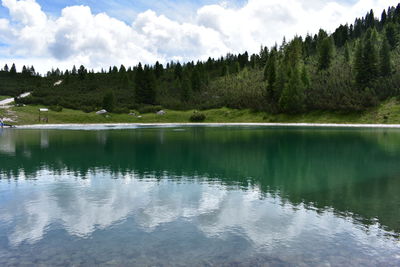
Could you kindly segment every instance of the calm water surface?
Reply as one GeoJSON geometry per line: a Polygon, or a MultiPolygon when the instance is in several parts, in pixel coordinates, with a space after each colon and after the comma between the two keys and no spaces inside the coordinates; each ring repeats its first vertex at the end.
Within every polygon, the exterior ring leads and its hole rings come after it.
{"type": "Polygon", "coordinates": [[[192,128],[152,128],[97,130],[0,130],[0,266],[19,265],[74,266],[113,265],[199,266],[222,265],[257,266],[261,265],[284,266],[290,265],[311,266],[400,266],[400,131],[385,129],[321,129],[242,127],[196,127],[192,128]]]}

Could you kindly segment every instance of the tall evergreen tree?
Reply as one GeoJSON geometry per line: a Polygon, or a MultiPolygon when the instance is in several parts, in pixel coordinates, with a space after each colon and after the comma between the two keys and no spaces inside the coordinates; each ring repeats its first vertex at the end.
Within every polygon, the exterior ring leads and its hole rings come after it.
{"type": "Polygon", "coordinates": [[[155,76],[152,70],[149,66],[145,65],[144,69],[143,69],[141,64],[139,62],[139,64],[136,71],[135,78],[136,100],[137,103],[153,105],[155,104],[156,92],[156,81],[155,76]]]}
{"type": "Polygon", "coordinates": [[[15,64],[13,63],[11,68],[10,69],[10,73],[12,74],[16,74],[17,73],[15,64]]]}
{"type": "Polygon", "coordinates": [[[386,24],[387,20],[387,15],[386,10],[383,10],[382,14],[381,15],[381,24],[382,26],[386,24]]]}
{"type": "Polygon", "coordinates": [[[194,68],[192,72],[190,77],[191,89],[194,91],[200,91],[201,87],[201,79],[200,74],[197,68],[194,68]]]}
{"type": "Polygon", "coordinates": [[[304,86],[301,80],[300,73],[297,65],[292,69],[289,80],[286,84],[282,92],[281,98],[279,103],[281,108],[284,112],[291,113],[297,113],[303,111],[304,107],[304,86]]]}
{"type": "Polygon", "coordinates": [[[175,67],[174,73],[175,77],[175,79],[180,79],[181,81],[182,77],[182,73],[183,71],[182,69],[182,65],[178,62],[175,67]]]}
{"type": "Polygon", "coordinates": [[[7,64],[5,64],[4,69],[5,72],[9,72],[9,68],[7,64]]]}
{"type": "Polygon", "coordinates": [[[347,44],[346,42],[345,47],[344,55],[346,63],[349,63],[351,60],[351,53],[350,48],[348,42],[347,44]]]}
{"type": "Polygon", "coordinates": [[[123,74],[126,73],[126,69],[124,65],[121,65],[119,71],[119,73],[123,74]]]}
{"type": "Polygon", "coordinates": [[[320,43],[318,49],[318,66],[319,70],[324,70],[329,68],[333,59],[334,49],[333,41],[331,37],[325,37],[320,43]]]}
{"type": "Polygon", "coordinates": [[[135,84],[135,92],[136,102],[139,103],[143,103],[144,101],[144,93],[143,91],[145,86],[144,77],[144,73],[143,68],[141,63],[139,63],[136,69],[135,74],[134,82],[135,84]]]}
{"type": "MultiPolygon", "coordinates": [[[[368,79],[366,69],[364,63],[365,63],[364,58],[364,49],[363,44],[361,40],[359,40],[356,46],[356,48],[354,60],[354,69],[356,73],[355,78],[357,85],[362,87],[363,86],[367,83],[368,79]]],[[[358,89],[362,89],[364,88],[360,88],[358,89]]]]}
{"type": "Polygon", "coordinates": [[[393,23],[388,23],[385,28],[385,34],[390,46],[391,46],[391,49],[393,49],[397,46],[399,42],[399,38],[398,25],[397,25],[393,23]]]}
{"type": "Polygon", "coordinates": [[[264,78],[267,82],[266,91],[266,96],[268,101],[272,104],[277,104],[278,100],[279,100],[276,88],[277,72],[277,58],[275,50],[272,50],[266,66],[264,74],[264,78]]]}
{"type": "Polygon", "coordinates": [[[364,64],[366,69],[368,81],[369,82],[373,80],[377,77],[379,76],[379,53],[377,45],[378,41],[377,33],[375,29],[371,30],[370,28],[366,33],[366,37],[364,49],[364,64]]]}
{"type": "Polygon", "coordinates": [[[267,62],[269,56],[269,52],[268,47],[261,46],[260,52],[259,54],[260,58],[260,62],[261,66],[265,66],[267,62]]]}
{"type": "Polygon", "coordinates": [[[385,38],[384,38],[380,52],[380,74],[383,76],[387,76],[391,75],[392,71],[392,67],[390,51],[390,47],[387,39],[385,38]]]}
{"type": "Polygon", "coordinates": [[[164,68],[162,64],[161,64],[157,61],[155,65],[155,73],[154,73],[156,77],[156,79],[159,79],[163,74],[164,68]]]}
{"type": "Polygon", "coordinates": [[[115,96],[113,92],[111,90],[110,92],[106,93],[103,98],[103,108],[109,112],[113,112],[115,107],[115,96]]]}
{"type": "MultiPolygon", "coordinates": [[[[187,74],[185,74],[182,79],[181,86],[181,98],[182,102],[186,102],[185,103],[189,101],[191,97],[192,91],[192,85],[189,78],[187,74]]],[[[179,83],[179,80],[178,81],[179,83]]]]}
{"type": "Polygon", "coordinates": [[[308,72],[305,64],[303,64],[301,75],[301,79],[304,86],[304,89],[308,89],[310,86],[310,80],[308,72]]]}
{"type": "Polygon", "coordinates": [[[86,68],[85,68],[82,64],[78,70],[78,75],[80,80],[81,80],[85,79],[87,72],[86,68]]]}

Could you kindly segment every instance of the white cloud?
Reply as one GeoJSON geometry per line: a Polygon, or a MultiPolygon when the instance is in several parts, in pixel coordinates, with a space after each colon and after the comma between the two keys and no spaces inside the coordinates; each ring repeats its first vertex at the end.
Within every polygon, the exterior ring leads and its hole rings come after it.
{"type": "Polygon", "coordinates": [[[90,8],[85,6],[73,6],[64,8],[58,18],[51,18],[43,12],[40,5],[33,0],[2,0],[2,5],[9,10],[10,17],[0,19],[0,43],[7,45],[0,48],[0,64],[15,62],[22,64],[35,64],[35,68],[43,72],[53,67],[70,68],[73,64],[78,65],[83,64],[90,68],[98,68],[121,64],[132,65],[140,62],[153,63],[157,60],[164,62],[172,59],[181,61],[201,59],[205,59],[209,56],[216,57],[232,52],[236,53],[246,51],[257,52],[261,44],[271,45],[282,40],[283,36],[290,38],[297,34],[316,33],[320,27],[332,31],[341,23],[352,23],[355,17],[363,16],[371,7],[379,14],[387,6],[396,4],[398,0],[360,0],[353,4],[344,4],[333,1],[329,2],[318,0],[309,1],[303,0],[250,0],[241,7],[233,7],[224,3],[205,6],[198,9],[195,18],[188,17],[186,22],[179,22],[158,14],[151,10],[138,14],[135,20],[129,25],[104,13],[93,14],[90,8]]]}

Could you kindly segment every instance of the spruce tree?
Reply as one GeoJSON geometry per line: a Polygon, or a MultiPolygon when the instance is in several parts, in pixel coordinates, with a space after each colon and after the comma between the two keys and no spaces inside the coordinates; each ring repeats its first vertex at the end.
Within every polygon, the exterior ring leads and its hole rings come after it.
{"type": "Polygon", "coordinates": [[[154,73],[156,77],[156,79],[159,79],[163,74],[164,68],[162,64],[161,64],[157,61],[155,65],[155,73],[154,73]]]}
{"type": "Polygon", "coordinates": [[[87,71],[83,65],[82,64],[78,70],[78,75],[80,80],[84,80],[86,76],[87,72],[87,71]]]}
{"type": "MultiPolygon", "coordinates": [[[[364,63],[364,51],[363,44],[361,40],[359,40],[356,46],[356,48],[354,60],[355,80],[357,85],[363,87],[366,83],[368,79],[364,63]]],[[[364,88],[360,88],[358,89],[362,89],[364,88]]]]}
{"type": "Polygon", "coordinates": [[[182,65],[178,62],[175,67],[174,73],[175,77],[175,79],[180,79],[181,81],[182,77],[182,73],[183,71],[182,69],[182,65]]]}
{"type": "Polygon", "coordinates": [[[144,79],[142,91],[142,103],[146,104],[153,105],[155,104],[156,92],[156,81],[155,76],[152,70],[149,66],[146,65],[143,72],[143,79],[144,79]]]}
{"type": "Polygon", "coordinates": [[[350,50],[349,45],[347,42],[345,45],[345,49],[344,54],[345,62],[348,63],[351,61],[351,52],[350,50]]]}
{"type": "Polygon", "coordinates": [[[385,34],[391,48],[392,49],[394,49],[398,44],[399,40],[399,36],[398,27],[396,24],[392,23],[388,23],[385,28],[385,34]]]}
{"type": "Polygon", "coordinates": [[[318,66],[319,70],[325,70],[329,68],[331,64],[333,58],[334,48],[333,41],[331,37],[325,37],[320,43],[318,49],[318,66]]]}
{"type": "Polygon", "coordinates": [[[9,68],[7,64],[5,64],[4,69],[5,72],[9,72],[9,68]]]}
{"type": "Polygon", "coordinates": [[[301,79],[304,86],[304,89],[308,89],[310,86],[310,80],[308,72],[305,64],[303,64],[301,75],[301,79]]]}
{"type": "Polygon", "coordinates": [[[386,10],[384,10],[381,15],[381,25],[385,25],[385,24],[387,20],[387,15],[386,10]]]}
{"type": "Polygon", "coordinates": [[[135,85],[135,92],[136,102],[139,103],[143,103],[144,99],[144,92],[143,94],[144,86],[144,77],[142,65],[140,62],[136,68],[134,81],[135,85]]]}
{"type": "Polygon", "coordinates": [[[299,70],[297,66],[292,69],[289,80],[286,84],[283,90],[279,103],[281,108],[284,112],[291,113],[297,113],[303,111],[304,107],[304,86],[300,76],[299,70]]]}
{"type": "Polygon", "coordinates": [[[13,63],[11,68],[10,71],[11,74],[16,74],[17,73],[15,64],[13,63]]]}
{"type": "Polygon", "coordinates": [[[380,72],[381,76],[387,76],[391,75],[392,71],[392,67],[390,51],[390,47],[387,39],[385,38],[384,38],[380,52],[380,72]]]}
{"type": "Polygon", "coordinates": [[[121,64],[119,71],[119,73],[123,74],[126,73],[126,69],[124,65],[121,64]]]}
{"type": "MultiPolygon", "coordinates": [[[[189,101],[191,96],[192,89],[192,85],[189,79],[188,75],[184,75],[182,79],[181,88],[181,98],[182,102],[186,102],[185,103],[189,101]]],[[[179,83],[179,78],[178,81],[179,83]]]]}
{"type": "Polygon", "coordinates": [[[201,79],[200,74],[197,68],[195,68],[192,72],[190,77],[191,89],[194,91],[200,91],[201,87],[201,79]]]}
{"type": "Polygon", "coordinates": [[[111,91],[107,93],[106,93],[103,98],[103,109],[107,110],[109,112],[113,112],[115,107],[115,96],[113,92],[111,91]]]}
{"type": "Polygon", "coordinates": [[[375,79],[375,78],[379,76],[379,53],[377,45],[378,42],[377,33],[375,29],[371,30],[369,29],[366,35],[366,37],[364,49],[364,62],[366,70],[367,77],[367,81],[368,83],[375,79]]]}
{"type": "Polygon", "coordinates": [[[276,102],[278,102],[277,90],[276,89],[277,71],[277,67],[276,52],[272,50],[266,66],[264,74],[264,78],[267,82],[266,93],[266,95],[268,102],[276,104],[276,102]]]}

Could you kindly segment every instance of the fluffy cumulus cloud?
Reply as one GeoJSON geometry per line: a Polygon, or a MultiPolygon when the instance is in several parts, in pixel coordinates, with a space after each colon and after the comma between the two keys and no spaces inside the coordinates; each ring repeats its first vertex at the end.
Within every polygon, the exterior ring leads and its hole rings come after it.
{"type": "Polygon", "coordinates": [[[174,60],[183,61],[201,59],[205,59],[209,56],[218,57],[229,52],[237,53],[246,51],[257,52],[261,44],[271,45],[282,40],[283,36],[290,38],[297,34],[315,33],[320,27],[332,31],[341,23],[352,22],[355,17],[363,16],[372,7],[377,13],[391,5],[395,5],[398,0],[359,0],[351,4],[344,4],[336,1],[311,0],[249,0],[240,7],[233,7],[226,2],[200,7],[197,11],[195,17],[188,17],[186,22],[179,22],[151,10],[138,14],[133,22],[129,24],[103,13],[94,14],[88,6],[75,6],[65,7],[57,18],[47,15],[35,0],[2,0],[2,4],[9,12],[9,18],[0,18],[0,63],[34,64],[36,68],[43,72],[53,67],[69,68],[73,65],[83,64],[88,67],[97,69],[111,65],[133,65],[139,62],[153,63],[157,60],[163,62],[174,60]]]}

